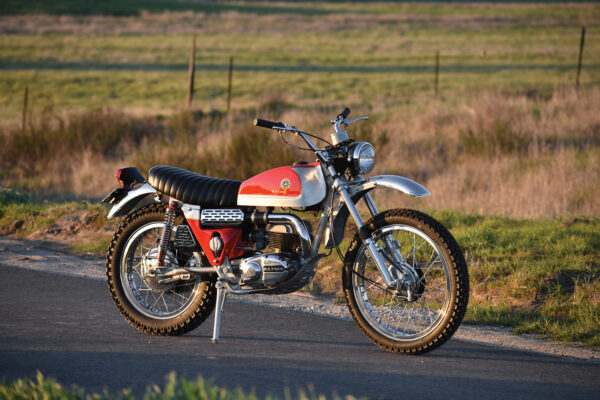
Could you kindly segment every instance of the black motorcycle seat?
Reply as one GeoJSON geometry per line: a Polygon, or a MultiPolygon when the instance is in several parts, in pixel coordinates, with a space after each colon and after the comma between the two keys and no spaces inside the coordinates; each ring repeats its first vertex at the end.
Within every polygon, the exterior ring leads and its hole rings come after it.
{"type": "Polygon", "coordinates": [[[216,178],[205,176],[183,169],[170,166],[160,165],[152,167],[149,171],[148,183],[160,192],[187,204],[198,205],[206,208],[237,207],[237,194],[242,181],[216,178]]]}

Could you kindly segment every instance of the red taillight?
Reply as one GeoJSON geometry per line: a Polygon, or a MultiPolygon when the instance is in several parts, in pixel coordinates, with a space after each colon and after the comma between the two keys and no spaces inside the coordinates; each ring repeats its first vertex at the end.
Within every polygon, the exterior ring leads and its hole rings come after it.
{"type": "Polygon", "coordinates": [[[121,178],[122,169],[118,169],[116,174],[116,178],[119,183],[123,186],[125,186],[125,184],[123,180],[121,178]]]}

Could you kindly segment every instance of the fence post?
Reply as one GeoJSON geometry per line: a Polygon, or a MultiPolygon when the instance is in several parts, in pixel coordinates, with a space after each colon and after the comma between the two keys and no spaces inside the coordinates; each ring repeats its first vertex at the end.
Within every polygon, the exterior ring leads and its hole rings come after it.
{"type": "Polygon", "coordinates": [[[24,134],[25,130],[26,124],[26,119],[28,104],[28,86],[25,87],[24,96],[23,110],[22,117],[22,131],[24,134]]]}
{"type": "Polygon", "coordinates": [[[439,77],[439,51],[440,50],[436,51],[435,66],[435,93],[436,97],[438,95],[439,77]]]}
{"type": "Polygon", "coordinates": [[[195,61],[196,37],[195,33],[192,42],[192,48],[191,46],[189,65],[188,81],[187,104],[187,109],[190,109],[192,101],[194,90],[195,61]]]}
{"type": "Polygon", "coordinates": [[[585,34],[585,30],[586,32],[585,26],[582,26],[581,33],[580,47],[579,51],[578,62],[577,72],[576,79],[576,87],[577,91],[579,89],[580,77],[581,68],[582,62],[582,55],[584,46],[585,34]]]}
{"type": "Polygon", "coordinates": [[[231,101],[232,84],[233,64],[233,56],[230,57],[229,68],[228,82],[227,103],[227,113],[228,115],[230,111],[231,101]]]}

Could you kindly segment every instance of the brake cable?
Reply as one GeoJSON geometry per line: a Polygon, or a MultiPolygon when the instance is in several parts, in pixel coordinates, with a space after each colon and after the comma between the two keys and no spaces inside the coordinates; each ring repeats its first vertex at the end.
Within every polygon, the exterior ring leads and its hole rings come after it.
{"type": "MultiPolygon", "coordinates": [[[[280,128],[279,133],[281,138],[284,142],[287,145],[293,148],[294,148],[305,151],[313,151],[313,149],[309,148],[304,148],[291,143],[286,140],[283,135],[284,132],[292,132],[297,134],[300,131],[281,129],[280,128]]],[[[332,144],[326,140],[322,138],[312,134],[305,132],[300,132],[303,134],[318,140],[325,142],[327,145],[332,146],[332,144]]],[[[291,127],[294,129],[296,128],[291,127]]]]}

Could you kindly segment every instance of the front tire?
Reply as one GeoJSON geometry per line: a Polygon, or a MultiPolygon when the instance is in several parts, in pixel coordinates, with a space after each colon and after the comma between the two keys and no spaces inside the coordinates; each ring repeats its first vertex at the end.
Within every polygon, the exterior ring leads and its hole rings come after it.
{"type": "MultiPolygon", "coordinates": [[[[362,331],[372,342],[389,352],[411,354],[421,354],[431,351],[446,342],[455,333],[463,318],[468,304],[469,282],[468,273],[463,254],[452,235],[435,219],[417,211],[406,209],[394,209],[376,215],[366,223],[373,240],[381,251],[386,252],[387,260],[393,260],[393,247],[399,250],[405,262],[414,269],[418,280],[411,295],[388,289],[378,269],[357,233],[345,256],[343,272],[343,287],[347,303],[353,318],[362,331]]],[[[395,269],[390,262],[386,261],[387,266],[395,269]]]]}
{"type": "MultiPolygon", "coordinates": [[[[214,308],[216,299],[215,276],[205,275],[194,277],[190,280],[172,284],[162,284],[148,274],[147,268],[148,260],[156,257],[159,238],[163,229],[166,208],[164,204],[152,204],[141,208],[130,214],[123,220],[113,237],[107,255],[106,271],[109,290],[116,306],[125,320],[138,330],[151,335],[178,335],[186,333],[200,325],[210,314],[214,308]]],[[[169,248],[168,257],[180,265],[192,259],[199,264],[198,256],[189,252],[179,252],[175,249],[169,248]]],[[[182,215],[178,215],[175,224],[183,223],[182,215]]]]}

